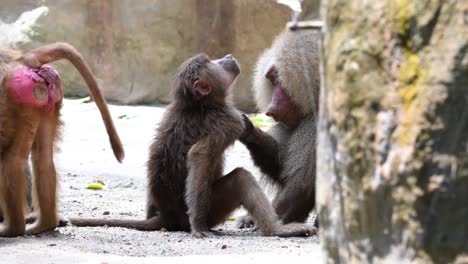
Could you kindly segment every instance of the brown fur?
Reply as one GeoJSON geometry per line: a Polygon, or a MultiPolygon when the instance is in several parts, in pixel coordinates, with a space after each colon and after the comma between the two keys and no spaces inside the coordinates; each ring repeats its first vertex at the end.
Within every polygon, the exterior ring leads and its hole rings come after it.
{"type": "Polygon", "coordinates": [[[0,227],[0,237],[16,236],[26,234],[36,234],[51,230],[57,227],[59,220],[57,214],[56,201],[57,177],[53,159],[54,145],[60,137],[60,112],[62,101],[57,102],[53,112],[45,112],[41,107],[29,107],[16,102],[10,95],[6,86],[7,74],[16,67],[22,64],[32,68],[38,68],[45,64],[61,59],[67,59],[76,67],[85,80],[100,111],[106,127],[115,156],[120,162],[124,157],[124,151],[117,133],[113,125],[105,100],[101,94],[94,77],[79,52],[67,43],[55,43],[34,50],[23,55],[18,50],[0,49],[0,173],[0,207],[4,220],[3,227],[0,227]],[[34,207],[37,211],[38,218],[35,223],[26,229],[26,221],[25,217],[26,197],[30,194],[27,187],[28,181],[24,168],[27,167],[27,161],[31,154],[33,173],[32,188],[34,207]]]}
{"type": "MultiPolygon", "coordinates": [[[[248,148],[255,163],[273,185],[277,187],[277,192],[273,204],[276,212],[284,223],[297,222],[303,222],[307,219],[315,204],[315,176],[316,154],[316,119],[318,115],[318,99],[320,82],[319,75],[319,43],[320,35],[319,31],[309,30],[285,31],[276,38],[271,48],[267,50],[260,56],[254,76],[254,88],[258,105],[263,110],[267,110],[267,114],[272,116],[279,122],[267,133],[253,126],[248,119],[244,119],[247,127],[241,140],[248,148]],[[273,90],[276,85],[280,85],[289,97],[282,101],[288,106],[273,114],[266,109],[271,109],[273,90]]],[[[241,227],[251,225],[250,220],[248,216],[239,223],[241,227]]]]}
{"type": "Polygon", "coordinates": [[[224,222],[231,212],[243,205],[252,215],[263,235],[292,236],[304,236],[311,235],[316,231],[313,227],[300,224],[282,226],[277,223],[277,218],[267,198],[251,173],[241,167],[223,176],[225,149],[234,143],[244,130],[241,115],[227,98],[229,88],[239,72],[237,62],[228,56],[218,61],[212,61],[205,55],[198,55],[186,61],[181,67],[175,82],[173,103],[168,107],[151,146],[148,164],[148,190],[147,220],[140,221],[93,219],[71,219],[71,223],[80,226],[119,226],[145,230],[158,230],[162,228],[172,231],[190,231],[197,236],[208,236],[213,235],[209,229],[224,222]]]}

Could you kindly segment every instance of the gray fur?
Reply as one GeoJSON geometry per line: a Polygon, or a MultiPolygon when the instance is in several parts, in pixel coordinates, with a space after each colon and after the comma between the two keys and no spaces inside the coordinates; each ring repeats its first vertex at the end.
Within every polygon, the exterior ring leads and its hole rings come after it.
{"type": "MultiPolygon", "coordinates": [[[[270,80],[265,75],[274,65],[281,86],[288,95],[293,104],[289,107],[299,106],[300,116],[298,127],[287,128],[283,119],[266,133],[250,125],[251,128],[246,130],[240,140],[248,148],[255,163],[264,174],[263,178],[276,187],[276,195],[273,202],[276,212],[284,223],[299,222],[305,221],[315,205],[316,137],[316,119],[318,115],[318,102],[320,85],[319,56],[320,32],[315,30],[302,30],[298,31],[285,31],[278,36],[273,43],[271,48],[265,50],[259,58],[254,75],[253,87],[259,109],[265,111],[271,101],[274,88],[270,80]]],[[[282,118],[288,118],[289,116],[278,115],[282,118]]],[[[297,111],[290,108],[285,111],[297,111]]],[[[245,222],[239,226],[245,226],[245,222]]]]}

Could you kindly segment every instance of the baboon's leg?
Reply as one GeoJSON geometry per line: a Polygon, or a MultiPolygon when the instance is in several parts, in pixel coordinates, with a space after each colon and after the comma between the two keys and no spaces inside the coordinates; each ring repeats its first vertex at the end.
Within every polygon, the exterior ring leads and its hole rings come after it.
{"type": "Polygon", "coordinates": [[[24,169],[26,165],[35,133],[39,122],[39,117],[28,114],[26,109],[19,115],[13,124],[18,124],[14,138],[10,139],[11,145],[5,151],[1,161],[0,190],[0,203],[4,216],[4,227],[0,229],[0,237],[11,237],[25,234],[25,221],[26,191],[26,177],[24,169]]]}
{"type": "Polygon", "coordinates": [[[16,157],[9,157],[2,161],[2,172],[3,181],[2,188],[0,191],[1,199],[3,200],[2,207],[5,214],[4,224],[4,228],[0,230],[0,236],[12,237],[15,236],[23,235],[25,231],[25,220],[24,211],[26,203],[26,181],[22,174],[22,170],[18,170],[18,165],[16,165],[22,161],[16,157]]]}
{"type": "Polygon", "coordinates": [[[34,175],[33,182],[33,193],[35,198],[37,209],[39,212],[39,219],[32,225],[28,227],[27,233],[36,234],[55,229],[58,224],[56,191],[57,193],[57,177],[53,159],[54,143],[57,133],[59,122],[57,113],[51,113],[44,117],[44,118],[40,125],[36,134],[32,148],[32,159],[34,175]]]}
{"type": "Polygon", "coordinates": [[[291,180],[284,185],[278,192],[276,196],[273,201],[273,206],[275,209],[275,211],[280,218],[284,224],[295,222],[305,222],[309,216],[315,205],[315,187],[313,186],[309,187],[296,181],[291,180]]]}
{"type": "Polygon", "coordinates": [[[268,199],[259,185],[251,173],[243,168],[237,168],[220,179],[213,185],[212,201],[209,217],[209,228],[224,222],[231,212],[242,205],[254,219],[257,226],[263,235],[269,235],[286,237],[293,236],[307,236],[315,234],[315,228],[304,224],[280,225],[277,221],[277,217],[268,199]]]}

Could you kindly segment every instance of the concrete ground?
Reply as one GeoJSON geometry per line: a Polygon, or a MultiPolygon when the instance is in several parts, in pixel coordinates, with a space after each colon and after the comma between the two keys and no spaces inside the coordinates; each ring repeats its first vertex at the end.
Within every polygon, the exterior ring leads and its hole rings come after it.
{"type": "MultiPolygon", "coordinates": [[[[318,237],[302,238],[292,238],[262,237],[251,230],[238,230],[235,225],[235,219],[246,212],[240,210],[235,213],[232,220],[216,228],[224,235],[206,239],[198,239],[185,232],[143,232],[118,228],[87,228],[65,227],[43,235],[14,238],[0,238],[0,263],[190,263],[264,263],[310,263],[321,262],[321,256],[318,237]]],[[[59,144],[61,151],[55,157],[57,167],[60,177],[60,212],[64,217],[77,216],[143,219],[146,193],[145,186],[146,182],[145,165],[149,144],[153,136],[154,130],[164,111],[164,107],[128,106],[109,106],[125,148],[126,158],[121,165],[115,159],[109,145],[106,133],[97,109],[93,103],[82,103],[82,100],[65,100],[62,116],[65,123],[63,131],[63,141],[59,144]],[[106,184],[103,190],[96,191],[85,189],[90,182],[100,179],[106,184]]],[[[259,172],[254,166],[246,149],[241,144],[237,143],[227,151],[227,172],[241,165],[259,176],[259,172]]]]}

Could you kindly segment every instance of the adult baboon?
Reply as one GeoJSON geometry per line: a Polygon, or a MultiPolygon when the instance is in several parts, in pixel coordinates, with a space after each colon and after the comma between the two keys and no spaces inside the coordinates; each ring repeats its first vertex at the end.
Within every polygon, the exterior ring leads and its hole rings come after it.
{"type": "MultiPolygon", "coordinates": [[[[266,115],[273,117],[278,123],[266,133],[258,128],[254,127],[248,118],[244,118],[247,128],[240,139],[248,149],[255,163],[267,177],[266,178],[278,188],[273,203],[276,212],[284,223],[303,222],[307,219],[315,204],[316,134],[316,119],[318,115],[318,102],[320,81],[319,76],[319,46],[320,32],[313,30],[300,30],[298,31],[285,31],[276,38],[271,48],[265,50],[258,60],[255,73],[253,86],[257,103],[260,109],[266,111],[266,115]]],[[[247,227],[253,224],[252,219],[247,215],[239,222],[239,227],[247,227]]]]}

